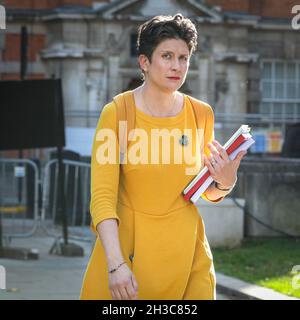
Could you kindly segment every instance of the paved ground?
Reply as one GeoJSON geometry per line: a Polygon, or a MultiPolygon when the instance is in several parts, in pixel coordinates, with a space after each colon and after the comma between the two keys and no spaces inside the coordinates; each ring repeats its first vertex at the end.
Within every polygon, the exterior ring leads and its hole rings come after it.
{"type": "Polygon", "coordinates": [[[0,299],[78,299],[83,274],[88,258],[91,244],[84,243],[79,244],[85,248],[85,257],[71,258],[48,254],[48,252],[53,242],[53,238],[44,238],[32,238],[24,240],[18,239],[12,241],[12,246],[31,248],[38,248],[40,255],[38,260],[29,260],[25,261],[9,259],[0,259],[0,264],[6,268],[6,283],[7,291],[0,290],[0,299]]]}
{"type": "MultiPolygon", "coordinates": [[[[85,253],[84,257],[73,258],[51,255],[48,252],[53,243],[53,238],[43,236],[25,239],[14,239],[11,246],[16,247],[35,248],[39,250],[39,260],[27,260],[27,261],[8,259],[0,259],[0,264],[6,268],[6,284],[7,290],[0,290],[0,299],[20,299],[24,300],[33,299],[41,299],[45,300],[58,299],[58,300],[69,299],[78,300],[83,275],[91,250],[91,243],[76,242],[84,247],[85,253]]],[[[228,300],[235,299],[233,296],[217,293],[217,299],[222,300],[228,300]]]]}

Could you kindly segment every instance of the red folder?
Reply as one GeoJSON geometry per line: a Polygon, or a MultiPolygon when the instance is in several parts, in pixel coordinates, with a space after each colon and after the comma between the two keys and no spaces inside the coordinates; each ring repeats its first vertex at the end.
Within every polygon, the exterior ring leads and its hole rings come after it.
{"type": "MultiPolygon", "coordinates": [[[[208,170],[204,175],[199,178],[199,179],[191,189],[183,196],[186,201],[189,201],[192,196],[206,180],[210,175],[210,173],[208,170]]],[[[244,134],[242,133],[235,139],[231,145],[227,147],[226,151],[229,156],[236,148],[237,148],[246,140],[247,140],[249,136],[248,134],[244,134]]]]}

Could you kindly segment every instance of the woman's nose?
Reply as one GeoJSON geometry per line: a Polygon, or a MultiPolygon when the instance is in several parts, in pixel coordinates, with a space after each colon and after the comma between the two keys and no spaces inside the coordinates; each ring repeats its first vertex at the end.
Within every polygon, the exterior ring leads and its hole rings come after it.
{"type": "Polygon", "coordinates": [[[172,68],[174,70],[178,70],[180,68],[180,64],[178,59],[174,59],[173,61],[172,68]]]}

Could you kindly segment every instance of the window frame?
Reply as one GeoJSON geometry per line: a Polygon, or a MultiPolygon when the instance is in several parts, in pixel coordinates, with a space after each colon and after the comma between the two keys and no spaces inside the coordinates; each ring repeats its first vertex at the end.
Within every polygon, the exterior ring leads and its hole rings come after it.
{"type": "Polygon", "coordinates": [[[262,59],[260,62],[260,72],[261,70],[260,84],[259,86],[261,94],[261,99],[259,107],[259,113],[263,115],[267,115],[267,114],[273,118],[280,119],[284,119],[291,118],[295,119],[300,117],[300,60],[291,60],[291,61],[280,59],[262,59]],[[287,68],[289,64],[294,64],[296,71],[295,75],[296,83],[296,89],[295,94],[296,98],[287,98],[287,91],[288,83],[293,80],[287,78],[287,68]],[[271,98],[263,98],[263,88],[265,83],[271,82],[271,98]],[[283,75],[282,79],[276,78],[275,69],[277,63],[283,63],[283,75]],[[264,64],[269,63],[271,64],[271,75],[269,79],[263,77],[264,64]],[[276,94],[276,83],[283,83],[283,97],[279,98],[275,96],[276,94]],[[276,104],[282,104],[280,113],[275,113],[275,108],[276,104]],[[267,107],[263,105],[268,103],[269,107],[266,111],[263,109],[267,107]],[[292,104],[293,112],[287,112],[292,107],[287,105],[292,104]],[[268,110],[269,108],[269,112],[265,112],[268,110]]]}

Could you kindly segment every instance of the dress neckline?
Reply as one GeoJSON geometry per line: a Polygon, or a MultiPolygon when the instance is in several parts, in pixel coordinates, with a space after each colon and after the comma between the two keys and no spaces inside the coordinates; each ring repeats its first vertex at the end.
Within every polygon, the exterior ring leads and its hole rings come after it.
{"type": "Polygon", "coordinates": [[[130,94],[131,102],[132,102],[135,108],[136,112],[136,116],[148,122],[149,122],[162,125],[172,125],[180,122],[184,119],[186,111],[187,100],[187,96],[183,93],[184,98],[183,101],[183,107],[180,112],[176,115],[175,116],[161,117],[156,117],[148,114],[144,112],[138,108],[135,102],[134,95],[133,91],[131,89],[130,94]]]}

